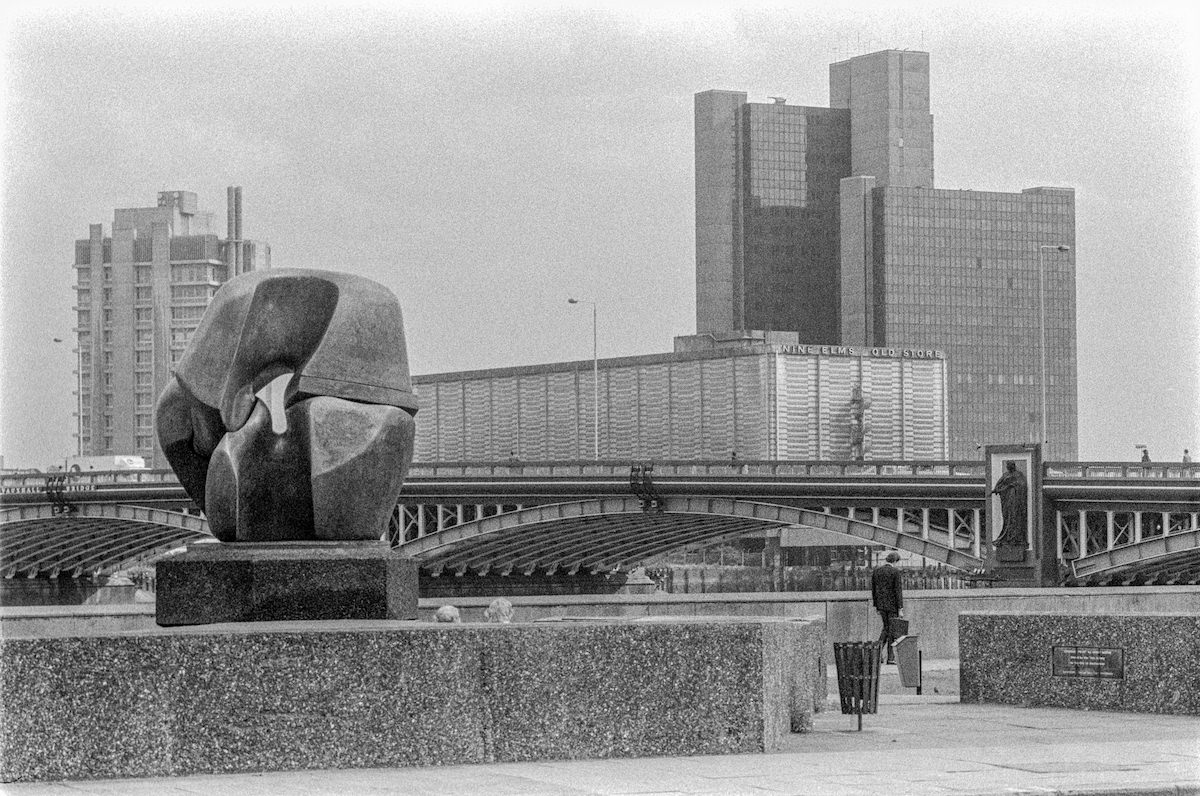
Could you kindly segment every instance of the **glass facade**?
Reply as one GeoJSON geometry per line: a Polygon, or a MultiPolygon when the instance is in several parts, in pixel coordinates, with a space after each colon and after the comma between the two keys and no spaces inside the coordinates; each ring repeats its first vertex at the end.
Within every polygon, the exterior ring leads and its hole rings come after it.
{"type": "MultiPolygon", "coordinates": [[[[945,361],[937,351],[880,350],[734,340],[725,348],[706,335],[677,339],[677,352],[599,361],[599,450],[601,459],[718,460],[837,460],[862,459],[941,460],[947,456],[945,361]],[[681,340],[692,344],[679,351],[681,340]]],[[[418,376],[412,379],[421,404],[413,457],[418,461],[581,460],[594,457],[596,404],[591,360],[515,368],[418,376]]]]}
{"type": "Polygon", "coordinates": [[[936,346],[945,350],[948,362],[951,456],[974,459],[978,444],[1036,441],[1041,437],[1043,298],[1045,331],[1047,459],[1074,459],[1077,455],[1077,422],[1074,194],[1070,189],[1031,189],[1019,194],[889,187],[872,190],[875,346],[936,346]]]}
{"type": "Polygon", "coordinates": [[[748,103],[744,93],[713,91],[696,94],[697,332],[717,334],[742,330],[797,333],[805,343],[851,346],[936,348],[946,351],[951,456],[975,459],[978,444],[1040,441],[1045,420],[1046,458],[1065,460],[1077,457],[1077,403],[1075,329],[1074,197],[1072,189],[1032,188],[1016,194],[933,189],[933,120],[929,105],[929,54],[891,50],[856,57],[830,66],[830,108],[748,103]]]}
{"type": "Polygon", "coordinates": [[[812,343],[829,344],[838,341],[838,184],[850,171],[849,111],[775,104],[742,105],[743,219],[743,316],[745,328],[772,331],[793,331],[812,343]]]}

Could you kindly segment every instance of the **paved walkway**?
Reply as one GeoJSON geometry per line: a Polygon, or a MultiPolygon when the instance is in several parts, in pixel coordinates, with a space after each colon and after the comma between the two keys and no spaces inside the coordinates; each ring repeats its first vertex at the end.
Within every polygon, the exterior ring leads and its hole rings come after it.
{"type": "Polygon", "coordinates": [[[809,796],[864,794],[946,795],[1053,794],[1200,794],[1200,718],[960,704],[953,695],[881,695],[880,713],[863,717],[863,732],[856,732],[856,717],[840,715],[833,700],[828,711],[818,714],[814,733],[790,736],[786,750],[779,754],[516,763],[405,769],[377,769],[199,776],[159,779],[10,784],[0,787],[14,796],[77,796],[81,794],[147,796],[162,794],[280,794],[350,796],[357,794],[526,794],[571,796],[637,794],[802,794],[809,796]]]}

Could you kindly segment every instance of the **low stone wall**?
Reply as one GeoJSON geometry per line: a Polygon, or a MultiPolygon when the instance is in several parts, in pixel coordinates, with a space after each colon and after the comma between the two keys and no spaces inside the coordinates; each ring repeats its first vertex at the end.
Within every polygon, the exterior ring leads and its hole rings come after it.
{"type": "MultiPolygon", "coordinates": [[[[765,593],[529,596],[511,598],[518,622],[557,617],[630,619],[663,616],[693,617],[728,616],[824,619],[830,641],[875,640],[882,628],[877,613],[870,608],[868,592],[769,592],[765,593]]],[[[905,613],[927,661],[956,659],[959,653],[958,614],[963,611],[998,611],[1055,612],[1085,615],[1144,613],[1200,613],[1200,586],[1141,586],[1137,587],[1013,588],[909,591],[905,596],[905,613]]],[[[153,606],[130,605],[99,608],[60,606],[37,608],[0,608],[0,635],[35,635],[59,625],[71,628],[68,632],[106,632],[110,630],[155,627],[153,606]]],[[[431,621],[436,608],[449,602],[460,608],[465,622],[481,622],[491,597],[462,597],[442,599],[422,598],[419,602],[419,618],[431,621]]],[[[831,650],[826,649],[827,660],[832,660],[831,650]]]]}
{"type": "Polygon", "coordinates": [[[964,702],[1013,704],[1099,710],[1200,715],[1200,614],[1133,614],[1104,616],[1016,613],[962,613],[959,618],[960,699],[964,702]]]}
{"type": "MultiPolygon", "coordinates": [[[[584,596],[545,596],[512,598],[517,618],[523,621],[556,616],[607,617],[688,616],[697,618],[733,615],[751,617],[817,618],[825,621],[830,641],[877,640],[882,626],[878,614],[871,608],[869,592],[834,592],[727,593],[723,594],[671,594],[584,596]]],[[[1057,612],[1090,615],[1125,613],[1200,613],[1200,586],[1144,586],[1140,587],[1014,588],[909,591],[905,593],[905,615],[927,661],[956,659],[959,653],[958,614],[964,611],[1002,611],[1057,612]]],[[[464,598],[456,600],[420,600],[420,618],[430,618],[438,606],[450,602],[461,609],[464,621],[483,621],[482,613],[489,603],[487,598],[464,598]]],[[[832,649],[826,649],[827,660],[832,661],[832,649]]]]}
{"type": "Polygon", "coordinates": [[[813,706],[824,700],[825,676],[818,653],[825,643],[823,624],[791,621],[667,621],[639,622],[568,622],[473,626],[384,621],[273,623],[203,626],[106,635],[0,639],[0,777],[3,781],[156,776],[317,768],[385,767],[547,759],[742,753],[779,750],[785,733],[810,726],[813,706]]]}

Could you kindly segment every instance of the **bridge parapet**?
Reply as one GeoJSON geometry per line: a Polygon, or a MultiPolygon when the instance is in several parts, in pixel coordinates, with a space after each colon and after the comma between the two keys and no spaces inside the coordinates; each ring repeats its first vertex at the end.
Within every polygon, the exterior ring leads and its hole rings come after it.
{"type": "Polygon", "coordinates": [[[1049,462],[1044,465],[1044,475],[1048,478],[1060,477],[1071,478],[1120,478],[1124,479],[1155,478],[1200,479],[1200,463],[1135,463],[1113,462],[1049,462]]]}
{"type": "MultiPolygon", "coordinates": [[[[768,477],[779,478],[832,477],[859,478],[938,477],[982,480],[985,476],[986,464],[978,461],[832,461],[732,460],[679,460],[653,461],[655,477],[768,477]]],[[[410,480],[453,478],[604,478],[627,479],[631,460],[600,460],[527,461],[510,459],[501,461],[416,462],[407,473],[410,480]]],[[[171,470],[121,470],[78,473],[25,473],[0,476],[0,492],[7,494],[42,493],[55,481],[61,482],[60,490],[71,492],[126,485],[177,485],[178,481],[171,470]]],[[[1200,481],[1200,463],[1054,462],[1044,464],[1045,479],[1121,479],[1125,480],[1162,479],[1200,481]]]]}
{"type": "MultiPolygon", "coordinates": [[[[975,461],[828,461],[726,459],[722,460],[631,460],[654,465],[655,477],[678,476],[765,476],[788,477],[800,476],[879,477],[943,475],[948,476],[984,476],[986,464],[975,461]]],[[[511,459],[495,462],[463,461],[413,463],[408,476],[420,478],[455,477],[526,477],[535,476],[558,477],[605,477],[624,478],[629,475],[631,459],[614,460],[530,461],[511,459]]]]}

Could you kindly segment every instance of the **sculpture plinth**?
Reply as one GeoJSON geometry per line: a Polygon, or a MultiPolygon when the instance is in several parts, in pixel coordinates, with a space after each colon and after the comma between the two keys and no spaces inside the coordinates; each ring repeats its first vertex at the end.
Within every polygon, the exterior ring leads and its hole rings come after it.
{"type": "Polygon", "coordinates": [[[186,552],[161,560],[157,566],[156,623],[162,626],[189,625],[228,622],[349,619],[417,619],[417,563],[391,549],[386,542],[279,542],[244,544],[201,543],[190,546],[186,552]]]}
{"type": "Polygon", "coordinates": [[[351,274],[303,269],[279,269],[242,274],[226,282],[213,298],[155,409],[159,443],[187,493],[204,512],[217,544],[200,544],[157,565],[157,622],[162,625],[298,619],[416,619],[417,566],[382,542],[412,456],[417,404],[409,378],[401,307],[385,286],[351,274]],[[289,374],[280,418],[256,395],[266,384],[289,374]]]}

